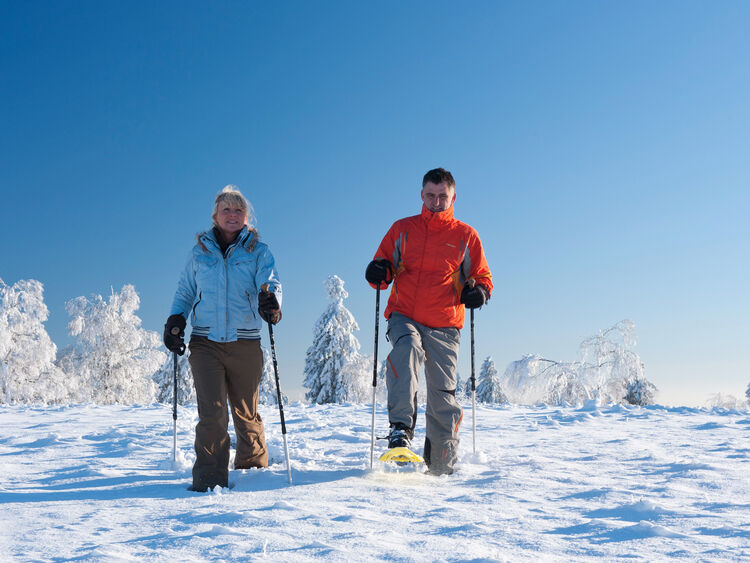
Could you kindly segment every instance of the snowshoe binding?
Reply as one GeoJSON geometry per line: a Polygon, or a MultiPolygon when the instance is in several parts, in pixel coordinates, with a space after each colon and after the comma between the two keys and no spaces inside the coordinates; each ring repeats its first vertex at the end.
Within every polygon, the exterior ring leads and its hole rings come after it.
{"type": "Polygon", "coordinates": [[[402,466],[412,463],[424,463],[422,457],[410,450],[412,434],[411,429],[401,424],[396,424],[391,426],[390,432],[388,436],[388,445],[389,449],[379,457],[379,461],[383,462],[392,463],[402,466]]]}

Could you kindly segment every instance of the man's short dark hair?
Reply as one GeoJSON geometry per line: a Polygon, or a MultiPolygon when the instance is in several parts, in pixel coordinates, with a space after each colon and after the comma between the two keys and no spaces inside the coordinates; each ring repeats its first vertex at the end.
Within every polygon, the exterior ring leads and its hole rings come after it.
{"type": "Polygon", "coordinates": [[[451,173],[443,168],[437,168],[429,171],[424,175],[422,185],[423,189],[428,182],[438,185],[445,182],[449,187],[455,188],[455,182],[451,173]]]}

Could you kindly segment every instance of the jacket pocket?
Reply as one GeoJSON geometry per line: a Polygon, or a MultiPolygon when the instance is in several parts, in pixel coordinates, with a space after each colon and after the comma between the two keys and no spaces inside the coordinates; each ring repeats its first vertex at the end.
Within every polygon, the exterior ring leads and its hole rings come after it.
{"type": "Polygon", "coordinates": [[[196,272],[195,275],[198,287],[209,287],[211,283],[215,281],[218,270],[219,259],[214,256],[208,255],[201,255],[195,259],[196,272]]]}
{"type": "Polygon", "coordinates": [[[198,298],[194,304],[192,308],[191,317],[192,317],[191,324],[193,325],[197,324],[196,321],[196,316],[195,312],[198,305],[201,302],[202,298],[202,290],[199,294],[198,298]]]}
{"type": "Polygon", "coordinates": [[[257,316],[254,304],[251,296],[249,292],[245,290],[247,300],[249,305],[253,320],[257,320],[257,316]]]}

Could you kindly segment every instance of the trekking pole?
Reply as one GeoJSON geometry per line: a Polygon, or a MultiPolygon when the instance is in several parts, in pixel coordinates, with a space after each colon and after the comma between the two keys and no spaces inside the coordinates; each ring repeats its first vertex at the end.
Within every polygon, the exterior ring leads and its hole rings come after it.
{"type": "MultiPolygon", "coordinates": [[[[173,377],[173,447],[173,461],[176,462],[176,447],[177,427],[176,429],[177,421],[177,403],[178,369],[178,355],[176,351],[173,351],[174,374],[173,377]]],[[[176,337],[180,332],[180,327],[173,327],[170,332],[176,337]]]]}
{"type": "Polygon", "coordinates": [[[473,307],[470,311],[471,341],[471,380],[472,402],[472,427],[473,449],[474,456],[476,454],[476,395],[475,372],[475,350],[474,327],[474,311],[473,307]]]}
{"type": "MultiPolygon", "coordinates": [[[[283,408],[283,404],[278,371],[277,359],[276,355],[272,324],[269,321],[268,325],[269,335],[277,392],[277,400],[279,408],[280,417],[285,454],[289,485],[292,485],[292,479],[290,461],[286,432],[285,418],[283,408]]],[[[264,284],[261,288],[262,291],[268,291],[269,288],[268,284],[264,284]]]]}
{"type": "Polygon", "coordinates": [[[377,285],[376,292],[375,323],[374,356],[373,375],[372,389],[373,387],[372,402],[372,415],[371,438],[370,463],[370,469],[373,468],[375,434],[376,393],[377,379],[377,365],[379,329],[379,314],[380,292],[380,284],[377,285]]]}
{"type": "MultiPolygon", "coordinates": [[[[475,350],[474,327],[474,308],[470,308],[471,350],[471,382],[472,404],[472,428],[473,454],[476,455],[476,390],[475,367],[475,350]]],[[[467,281],[467,286],[471,288],[475,287],[476,283],[474,279],[472,278],[467,281]]]]}

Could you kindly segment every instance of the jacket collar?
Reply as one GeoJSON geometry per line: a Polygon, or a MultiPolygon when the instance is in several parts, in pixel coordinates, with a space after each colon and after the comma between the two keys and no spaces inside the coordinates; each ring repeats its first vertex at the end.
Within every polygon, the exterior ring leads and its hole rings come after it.
{"type": "MultiPolygon", "coordinates": [[[[214,227],[205,232],[199,236],[199,242],[203,243],[204,248],[208,251],[215,251],[222,255],[221,246],[217,240],[217,236],[214,227]]],[[[249,230],[245,224],[240,232],[234,242],[229,245],[228,250],[229,251],[236,246],[241,246],[246,247],[251,240],[254,232],[254,230],[249,230]]]]}
{"type": "Polygon", "coordinates": [[[431,212],[423,203],[421,214],[422,219],[429,225],[448,224],[454,220],[454,208],[452,204],[447,210],[440,212],[431,212]]]}

